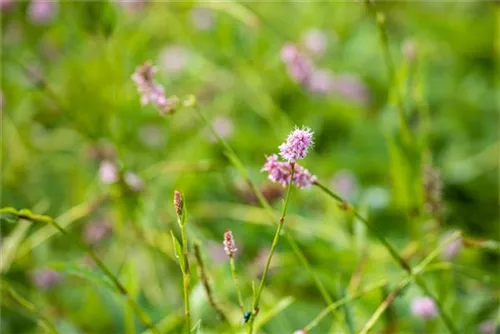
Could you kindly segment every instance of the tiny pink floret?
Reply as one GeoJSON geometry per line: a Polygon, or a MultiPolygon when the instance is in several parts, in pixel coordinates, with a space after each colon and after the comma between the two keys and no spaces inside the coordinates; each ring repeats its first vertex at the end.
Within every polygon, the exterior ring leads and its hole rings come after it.
{"type": "Polygon", "coordinates": [[[285,143],[281,144],[279,147],[281,157],[291,163],[293,163],[297,160],[302,159],[307,155],[309,149],[313,143],[313,132],[309,128],[305,127],[301,129],[297,128],[296,127],[288,137],[285,143]]]}

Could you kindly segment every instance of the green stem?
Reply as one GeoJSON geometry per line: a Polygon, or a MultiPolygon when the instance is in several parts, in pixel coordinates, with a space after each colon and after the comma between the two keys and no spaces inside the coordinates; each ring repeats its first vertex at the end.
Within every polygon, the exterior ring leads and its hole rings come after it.
{"type": "Polygon", "coordinates": [[[190,306],[189,296],[190,282],[190,269],[188,257],[188,248],[184,217],[185,219],[185,214],[183,214],[181,219],[179,222],[181,232],[182,244],[182,248],[184,260],[184,267],[182,271],[183,279],[183,284],[184,306],[184,311],[186,323],[186,329],[189,334],[191,329],[190,306]]]}
{"type": "Polygon", "coordinates": [[[232,276],[234,281],[237,293],[239,305],[242,312],[243,315],[245,312],[243,300],[241,292],[239,285],[239,281],[236,270],[235,262],[233,257],[231,255],[230,260],[230,264],[232,276]]]}
{"type": "MultiPolygon", "coordinates": [[[[449,237],[444,243],[440,245],[423,260],[419,265],[415,267],[412,273],[403,279],[393,292],[386,297],[376,310],[360,332],[359,334],[367,334],[372,328],[383,313],[403,290],[414,280],[418,283],[420,280],[420,284],[425,284],[420,274],[423,273],[427,265],[435,259],[445,247],[455,240],[460,237],[460,233],[458,232],[449,237]]],[[[430,292],[427,287],[423,285],[426,288],[423,288],[424,292],[430,296],[430,292]]],[[[440,303],[438,299],[433,298],[436,304],[440,303]]],[[[441,309],[443,307],[437,306],[441,309]]]]}
{"type": "Polygon", "coordinates": [[[407,118],[405,113],[405,109],[402,96],[399,88],[394,62],[390,53],[388,37],[385,25],[385,18],[383,13],[377,11],[375,4],[373,0],[365,0],[364,2],[368,10],[371,14],[376,23],[379,35],[380,43],[381,45],[389,79],[389,86],[394,92],[398,109],[401,126],[401,130],[403,138],[408,141],[410,140],[410,130],[407,118]]]}
{"type": "MultiPolygon", "coordinates": [[[[379,240],[388,251],[393,258],[410,276],[413,272],[412,268],[406,262],[390,244],[385,238],[380,231],[379,231],[368,222],[365,218],[360,215],[354,207],[350,206],[347,208],[352,211],[356,218],[358,218],[379,240]]],[[[458,332],[454,325],[449,316],[445,313],[441,303],[433,296],[423,280],[421,279],[416,279],[417,285],[428,295],[435,300],[440,312],[439,312],[446,326],[451,333],[456,333],[458,332]]],[[[345,204],[346,201],[326,187],[318,182],[313,183],[324,192],[341,204],[345,204]]]]}
{"type": "Polygon", "coordinates": [[[154,332],[159,334],[159,332],[154,325],[149,317],[133,299],[125,287],[120,282],[118,279],[90,247],[82,243],[79,239],[75,238],[52,218],[48,216],[34,214],[27,210],[16,210],[12,208],[2,208],[0,213],[6,213],[14,215],[20,219],[24,219],[36,222],[40,222],[51,225],[55,228],[62,234],[75,243],[78,247],[87,252],[94,262],[101,270],[113,283],[118,291],[127,298],[128,302],[142,323],[154,332]]]}
{"type": "Polygon", "coordinates": [[[292,169],[291,174],[290,181],[287,188],[286,196],[284,202],[282,213],[273,241],[269,255],[267,259],[263,274],[260,283],[259,287],[255,295],[253,302],[252,314],[249,322],[248,333],[251,334],[253,333],[253,326],[254,322],[259,310],[260,297],[263,289],[270,265],[271,261],[280,237],[281,231],[283,227],[286,215],[289,202],[295,169],[295,165],[292,163],[292,169]]]}
{"type": "MultiPolygon", "coordinates": [[[[219,136],[210,123],[200,110],[198,107],[194,107],[195,110],[222,147],[226,150],[225,154],[233,165],[234,165],[240,174],[246,181],[262,208],[264,208],[270,220],[274,224],[276,224],[277,218],[271,206],[260,190],[251,179],[248,172],[241,161],[236,154],[223,138],[219,136]]],[[[327,305],[331,304],[333,301],[325,287],[318,277],[316,273],[312,268],[304,254],[290,232],[285,231],[284,236],[296,257],[299,259],[300,263],[304,266],[311,277],[327,305]]],[[[336,315],[332,312],[334,316],[336,315]]]]}

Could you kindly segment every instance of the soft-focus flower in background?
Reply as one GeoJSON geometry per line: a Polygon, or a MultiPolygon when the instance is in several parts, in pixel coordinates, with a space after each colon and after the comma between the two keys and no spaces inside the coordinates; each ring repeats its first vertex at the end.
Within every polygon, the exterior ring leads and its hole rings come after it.
{"type": "Polygon", "coordinates": [[[360,79],[353,75],[349,74],[339,74],[341,75],[336,75],[334,79],[333,92],[339,95],[348,100],[361,104],[368,104],[371,98],[369,91],[366,85],[360,79]]]}
{"type": "Polygon", "coordinates": [[[115,3],[120,7],[126,11],[130,13],[134,13],[142,11],[145,7],[147,3],[147,0],[114,0],[115,3]]]}
{"type": "Polygon", "coordinates": [[[38,25],[44,25],[49,23],[55,19],[57,15],[58,8],[58,4],[56,0],[31,0],[28,9],[28,17],[31,22],[38,25]]]}
{"type": "Polygon", "coordinates": [[[411,39],[406,39],[402,45],[401,50],[402,48],[402,53],[407,62],[412,63],[416,60],[417,54],[416,46],[414,41],[411,39]]]}
{"type": "Polygon", "coordinates": [[[301,329],[294,331],[293,334],[307,334],[307,331],[303,329],[301,329]]]}
{"type": "Polygon", "coordinates": [[[327,48],[328,44],[328,39],[324,31],[314,28],[304,32],[301,37],[301,43],[307,51],[308,50],[313,56],[320,56],[324,54],[327,48]]]}
{"type": "Polygon", "coordinates": [[[14,7],[15,1],[13,0],[0,0],[0,12],[5,12],[12,9],[14,7]]]}
{"type": "Polygon", "coordinates": [[[34,271],[31,275],[32,281],[35,286],[41,289],[49,289],[55,286],[62,280],[62,276],[56,271],[46,268],[38,269],[34,271]]]}
{"type": "Polygon", "coordinates": [[[424,319],[431,319],[436,317],[437,313],[437,309],[435,303],[433,299],[428,297],[417,297],[412,301],[411,308],[412,314],[417,317],[424,319]]]}
{"type": "Polygon", "coordinates": [[[332,179],[331,183],[333,188],[339,193],[341,197],[345,199],[352,200],[353,197],[358,190],[358,185],[357,180],[354,174],[351,171],[343,169],[345,170],[340,170],[335,173],[332,179]]]}
{"type": "Polygon", "coordinates": [[[284,143],[279,146],[280,155],[283,159],[293,163],[297,160],[305,158],[307,154],[309,149],[313,144],[313,133],[310,128],[305,127],[301,128],[296,127],[289,135],[284,143]]]}
{"type": "Polygon", "coordinates": [[[98,220],[89,223],[85,225],[83,233],[83,238],[85,243],[93,246],[97,244],[106,238],[110,235],[112,231],[112,227],[110,223],[106,221],[102,220],[98,220]]]}
{"type": "Polygon", "coordinates": [[[136,83],[138,93],[141,95],[141,103],[144,105],[152,103],[157,107],[162,115],[167,114],[174,111],[178,103],[178,98],[174,96],[167,98],[164,92],[164,87],[155,82],[154,77],[158,70],[149,62],[147,62],[138,67],[132,76],[132,80],[136,83]]]}
{"type": "Polygon", "coordinates": [[[128,171],[124,173],[124,180],[125,184],[129,187],[129,189],[135,192],[139,192],[143,190],[144,190],[144,184],[141,178],[136,174],[132,172],[128,171]]]}
{"type": "Polygon", "coordinates": [[[190,13],[190,18],[193,26],[199,30],[205,31],[210,30],[213,28],[215,20],[215,14],[212,9],[198,6],[195,6],[190,13]]]}
{"type": "Polygon", "coordinates": [[[159,63],[160,69],[165,71],[170,74],[174,74],[186,69],[188,64],[191,57],[190,51],[184,47],[180,45],[169,45],[161,51],[159,63]]]}
{"type": "MultiPolygon", "coordinates": [[[[446,248],[442,251],[441,256],[443,259],[449,261],[456,257],[460,252],[463,248],[463,241],[461,237],[459,237],[451,242],[446,248]]],[[[449,231],[443,235],[441,239],[441,243],[450,238],[453,233],[454,235],[455,231],[449,231]]]]}
{"type": "MultiPolygon", "coordinates": [[[[225,139],[229,138],[233,135],[234,131],[234,126],[233,122],[230,118],[222,116],[216,116],[212,121],[212,126],[216,133],[221,137],[225,139]]],[[[208,138],[211,142],[216,142],[217,140],[213,134],[212,132],[207,129],[206,134],[208,138]]]]}
{"type": "Polygon", "coordinates": [[[107,160],[105,160],[101,162],[99,169],[99,177],[100,181],[104,184],[112,184],[118,182],[119,178],[119,172],[118,168],[115,163],[112,162],[107,160]]]}
{"type": "Polygon", "coordinates": [[[490,319],[491,320],[486,320],[481,323],[480,323],[479,327],[480,331],[481,334],[495,334],[496,332],[497,327],[494,320],[490,319]]]}
{"type": "Polygon", "coordinates": [[[307,88],[313,93],[321,95],[325,95],[329,94],[333,92],[335,87],[335,80],[334,76],[329,70],[318,69],[313,71],[313,72],[308,83],[307,88]]]}
{"type": "Polygon", "coordinates": [[[311,61],[307,55],[301,51],[299,49],[296,44],[290,43],[286,43],[281,50],[281,59],[283,63],[287,66],[288,73],[291,78],[295,81],[301,84],[306,86],[314,70],[314,67],[311,61]]]}

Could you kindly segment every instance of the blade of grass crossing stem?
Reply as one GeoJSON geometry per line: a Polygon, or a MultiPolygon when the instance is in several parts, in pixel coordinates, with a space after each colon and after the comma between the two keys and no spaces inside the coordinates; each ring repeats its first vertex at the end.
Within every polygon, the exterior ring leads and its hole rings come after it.
{"type": "MultiPolygon", "coordinates": [[[[348,207],[358,219],[364,223],[371,232],[375,235],[388,251],[393,258],[407,273],[412,274],[414,271],[390,244],[380,232],[373,226],[363,217],[358,213],[354,207],[350,206],[348,207]]],[[[442,305],[433,295],[422,279],[416,279],[417,285],[427,294],[436,301],[436,305],[437,305],[440,311],[439,313],[449,331],[453,333],[457,333],[457,329],[455,327],[449,316],[444,312],[442,305]]],[[[340,203],[347,203],[344,199],[330,190],[319,182],[313,183],[324,192],[335,200],[340,203]]]]}
{"type": "MultiPolygon", "coordinates": [[[[212,133],[220,144],[226,151],[226,155],[241,175],[241,176],[245,178],[253,193],[257,198],[260,204],[266,211],[272,223],[276,225],[277,219],[270,204],[265,198],[260,190],[251,179],[247,170],[236,154],[232,149],[225,141],[222,137],[220,137],[198,107],[194,107],[195,110],[199,115],[207,127],[212,133]]],[[[310,265],[307,259],[292,236],[289,231],[285,231],[284,236],[295,255],[306,269],[311,277],[327,305],[331,304],[333,302],[332,298],[310,265]]]]}
{"type": "MultiPolygon", "coordinates": [[[[420,264],[416,266],[414,270],[398,284],[397,288],[385,298],[368,321],[360,332],[360,334],[367,334],[373,327],[379,318],[395,299],[404,288],[414,280],[419,284],[421,288],[428,296],[433,296],[423,280],[419,275],[425,270],[426,266],[438,256],[444,248],[459,237],[461,233],[457,232],[448,238],[444,243],[440,245],[425,258],[420,264]]],[[[439,310],[445,324],[452,333],[456,333],[459,331],[456,330],[448,317],[444,315],[442,306],[439,300],[435,298],[432,298],[438,306],[439,310]]]]}

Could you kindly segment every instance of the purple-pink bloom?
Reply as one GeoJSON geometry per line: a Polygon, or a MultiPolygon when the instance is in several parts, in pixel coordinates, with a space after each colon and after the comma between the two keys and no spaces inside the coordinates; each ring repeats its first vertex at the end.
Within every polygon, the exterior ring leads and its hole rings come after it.
{"type": "Polygon", "coordinates": [[[7,11],[13,8],[15,3],[13,0],[0,0],[0,12],[5,11],[7,11]]]}
{"type": "Polygon", "coordinates": [[[31,0],[28,10],[28,16],[31,22],[37,24],[47,24],[51,22],[55,17],[57,13],[57,4],[56,0],[31,0]]]}
{"type": "Polygon", "coordinates": [[[352,75],[348,74],[343,74],[335,77],[333,91],[343,97],[347,99],[361,104],[365,104],[369,103],[370,99],[370,94],[368,89],[366,85],[358,78],[352,75]]]}
{"type": "Polygon", "coordinates": [[[307,50],[315,56],[319,56],[323,55],[326,50],[328,42],[326,34],[322,31],[318,29],[311,29],[307,31],[302,35],[302,43],[307,50]]]}
{"type": "Polygon", "coordinates": [[[95,245],[106,238],[110,235],[112,231],[112,227],[108,222],[104,221],[96,221],[85,225],[83,233],[83,238],[86,244],[91,245],[95,245]]]}
{"type": "Polygon", "coordinates": [[[290,43],[286,43],[281,50],[281,60],[287,65],[287,69],[290,77],[294,80],[306,86],[314,70],[313,64],[309,58],[302,52],[298,48],[295,44],[290,43]]]}
{"type": "Polygon", "coordinates": [[[61,275],[57,272],[53,270],[44,268],[45,269],[39,269],[33,272],[31,276],[33,284],[37,287],[41,289],[48,289],[53,287],[59,283],[62,279],[61,275]]]}
{"type": "Polygon", "coordinates": [[[119,179],[119,172],[117,167],[114,163],[110,161],[105,160],[101,162],[99,169],[99,177],[100,181],[104,184],[109,184],[116,183],[119,179]]]}
{"type": "Polygon", "coordinates": [[[192,9],[190,15],[191,20],[194,26],[199,30],[205,31],[209,30],[213,27],[214,23],[214,14],[213,10],[209,8],[201,7],[197,6],[192,9]]]}
{"type": "Polygon", "coordinates": [[[480,323],[479,327],[480,331],[481,334],[495,334],[496,328],[497,327],[494,320],[490,319],[491,320],[486,320],[481,323],[480,323]]]}
{"type": "MultiPolygon", "coordinates": [[[[463,241],[461,237],[459,237],[448,244],[446,248],[442,251],[441,256],[443,259],[449,261],[456,257],[460,252],[463,248],[463,241]]],[[[443,242],[450,238],[454,231],[450,231],[446,233],[445,233],[441,239],[441,242],[443,242]]]]}
{"type": "Polygon", "coordinates": [[[320,70],[314,70],[307,85],[307,87],[311,92],[316,94],[325,95],[333,92],[335,85],[335,80],[333,74],[326,70],[318,69],[320,70]]]}
{"type": "Polygon", "coordinates": [[[227,255],[227,256],[232,257],[234,256],[238,249],[237,249],[233,235],[231,230],[227,229],[226,230],[224,234],[224,241],[223,239],[224,250],[227,255]]]}
{"type": "Polygon", "coordinates": [[[419,317],[423,319],[431,319],[437,316],[437,309],[435,303],[432,298],[426,297],[417,297],[412,301],[411,310],[413,315],[419,317]]]}
{"type": "Polygon", "coordinates": [[[147,62],[138,67],[132,76],[132,80],[136,83],[138,92],[141,96],[141,103],[144,105],[151,103],[155,105],[159,109],[162,114],[170,113],[176,108],[179,101],[176,97],[167,98],[163,87],[154,81],[154,76],[157,72],[156,67],[152,66],[151,62],[147,62]]]}
{"type": "Polygon", "coordinates": [[[132,191],[137,192],[144,190],[144,184],[143,182],[138,175],[132,172],[126,172],[124,175],[124,181],[125,183],[132,191]]]}
{"type": "Polygon", "coordinates": [[[284,159],[292,163],[293,163],[297,160],[302,159],[307,155],[309,149],[313,143],[313,133],[310,128],[304,127],[301,129],[297,127],[288,135],[286,142],[279,146],[280,156],[284,159]]]}
{"type": "Polygon", "coordinates": [[[333,175],[332,182],[333,188],[338,191],[339,194],[345,199],[352,199],[358,188],[358,184],[355,175],[351,171],[347,170],[340,170],[333,175]]]}
{"type": "MultiPolygon", "coordinates": [[[[268,178],[273,182],[278,183],[285,187],[290,183],[291,177],[292,167],[291,163],[287,162],[279,161],[278,157],[275,153],[274,155],[268,156],[265,164],[262,170],[268,172],[268,178]]],[[[308,188],[316,181],[316,177],[309,172],[308,170],[296,163],[294,165],[295,172],[294,170],[293,182],[299,189],[308,188]]]]}

